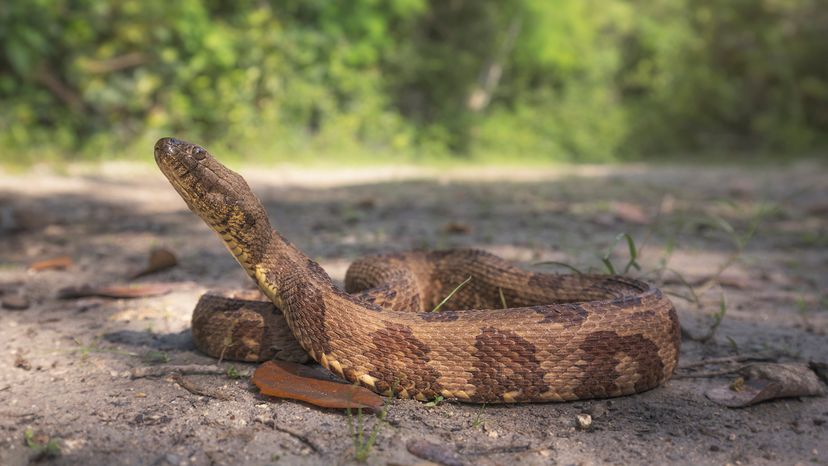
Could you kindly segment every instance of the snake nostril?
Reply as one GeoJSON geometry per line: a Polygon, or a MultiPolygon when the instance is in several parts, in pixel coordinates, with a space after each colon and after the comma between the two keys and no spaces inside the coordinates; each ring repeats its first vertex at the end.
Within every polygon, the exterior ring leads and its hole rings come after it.
{"type": "Polygon", "coordinates": [[[154,147],[155,150],[159,152],[168,152],[166,153],[172,152],[172,147],[180,143],[180,141],[174,138],[162,138],[157,141],[154,147]]]}

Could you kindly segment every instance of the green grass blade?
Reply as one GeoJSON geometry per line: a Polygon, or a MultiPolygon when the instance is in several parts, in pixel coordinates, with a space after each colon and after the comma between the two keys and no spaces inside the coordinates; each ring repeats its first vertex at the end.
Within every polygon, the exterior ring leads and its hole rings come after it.
{"type": "Polygon", "coordinates": [[[461,283],[432,310],[431,312],[438,312],[441,307],[458,291],[469,282],[470,282],[472,278],[470,275],[466,280],[461,283]]]}

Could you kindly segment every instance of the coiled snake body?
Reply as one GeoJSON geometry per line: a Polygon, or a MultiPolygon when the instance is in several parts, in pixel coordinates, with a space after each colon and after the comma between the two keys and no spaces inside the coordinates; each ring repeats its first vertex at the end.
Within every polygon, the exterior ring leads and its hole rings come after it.
{"type": "Polygon", "coordinates": [[[204,295],[193,316],[193,336],[198,347],[212,356],[252,360],[280,357],[299,360],[306,354],[337,375],[382,394],[426,400],[439,396],[460,401],[493,403],[559,401],[626,395],[651,389],[668,380],[676,366],[680,341],[679,322],[673,305],[659,290],[637,280],[608,275],[562,275],[524,271],[489,253],[473,250],[460,250],[379,255],[357,260],[346,273],[345,292],[337,288],[322,268],[273,229],[261,204],[242,177],[222,165],[202,147],[167,137],[155,144],[156,163],[188,205],[216,232],[273,305],[241,295],[225,297],[214,294],[204,295]],[[429,312],[468,277],[472,277],[438,312],[429,312]]]}

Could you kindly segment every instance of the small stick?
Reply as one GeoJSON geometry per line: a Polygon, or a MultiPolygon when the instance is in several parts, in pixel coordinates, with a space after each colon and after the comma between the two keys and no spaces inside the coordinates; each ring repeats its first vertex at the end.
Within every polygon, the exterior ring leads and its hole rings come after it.
{"type": "Polygon", "coordinates": [[[132,369],[130,374],[132,379],[148,377],[163,377],[172,373],[176,373],[184,375],[197,374],[222,375],[227,374],[227,370],[217,365],[203,365],[192,364],[188,365],[173,365],[151,366],[141,367],[132,369]]]}
{"type": "Polygon", "coordinates": [[[316,453],[320,453],[319,447],[307,437],[297,432],[292,429],[274,424],[273,428],[278,431],[285,433],[296,439],[310,448],[316,453]]]}
{"type": "Polygon", "coordinates": [[[229,395],[216,391],[210,390],[200,387],[185,379],[183,377],[180,373],[172,373],[172,380],[176,382],[181,387],[193,394],[201,396],[206,396],[226,401],[230,399],[229,395]]]}
{"type": "Polygon", "coordinates": [[[697,378],[711,378],[726,375],[732,374],[740,371],[746,367],[746,364],[738,367],[734,368],[715,371],[701,372],[684,374],[677,374],[673,376],[674,379],[697,378]]]}
{"type": "Polygon", "coordinates": [[[472,456],[477,456],[497,454],[511,453],[515,453],[522,452],[529,450],[531,446],[530,444],[526,444],[522,445],[516,445],[497,447],[487,449],[477,450],[463,451],[462,454],[472,456]]]}
{"type": "Polygon", "coordinates": [[[716,358],[711,358],[681,366],[677,369],[689,369],[716,364],[722,364],[742,362],[753,361],[767,361],[775,359],[767,355],[755,354],[751,354],[749,355],[739,355],[716,358]]]}

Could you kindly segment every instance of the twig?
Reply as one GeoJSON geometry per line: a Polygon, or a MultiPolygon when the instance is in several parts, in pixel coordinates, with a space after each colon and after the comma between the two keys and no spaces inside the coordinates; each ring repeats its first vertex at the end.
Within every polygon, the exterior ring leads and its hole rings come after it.
{"type": "Polygon", "coordinates": [[[226,401],[230,399],[228,395],[220,392],[200,387],[185,379],[183,377],[180,373],[173,373],[171,377],[178,385],[193,394],[202,396],[206,396],[226,401]]]}
{"type": "Polygon", "coordinates": [[[674,379],[697,378],[709,378],[732,374],[738,372],[748,366],[746,365],[742,365],[737,367],[729,369],[725,369],[717,371],[712,371],[702,372],[683,374],[677,374],[673,376],[674,379]]]}
{"type": "Polygon", "coordinates": [[[274,424],[273,428],[278,431],[285,433],[296,439],[310,448],[317,453],[321,452],[320,448],[312,441],[306,436],[286,427],[284,427],[274,424]]]}
{"type": "Polygon", "coordinates": [[[189,365],[173,365],[151,366],[141,367],[132,369],[130,374],[132,379],[148,377],[163,377],[173,373],[185,375],[194,374],[201,374],[224,375],[227,371],[223,368],[217,365],[202,365],[193,364],[189,365]]]}
{"type": "Polygon", "coordinates": [[[751,354],[749,355],[739,355],[724,357],[707,359],[678,367],[678,369],[689,369],[711,365],[753,361],[770,361],[776,359],[767,355],[755,354],[751,354]]]}
{"type": "Polygon", "coordinates": [[[477,456],[497,454],[512,453],[524,452],[530,449],[531,444],[527,444],[523,445],[516,445],[497,447],[487,449],[464,451],[463,450],[462,454],[472,456],[477,456]]]}
{"type": "Polygon", "coordinates": [[[59,79],[56,75],[45,63],[41,63],[34,75],[34,80],[38,82],[47,88],[53,94],[75,113],[80,113],[86,110],[86,106],[84,102],[77,92],[59,79]]]}
{"type": "Polygon", "coordinates": [[[148,62],[148,58],[140,52],[132,52],[126,54],[104,60],[90,60],[83,64],[84,68],[91,73],[109,73],[142,65],[148,62]]]}

